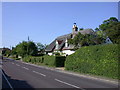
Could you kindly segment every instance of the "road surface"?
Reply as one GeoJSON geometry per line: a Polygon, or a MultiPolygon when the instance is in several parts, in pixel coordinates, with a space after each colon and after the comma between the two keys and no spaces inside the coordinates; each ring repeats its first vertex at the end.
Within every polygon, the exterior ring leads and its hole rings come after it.
{"type": "Polygon", "coordinates": [[[91,90],[94,88],[101,88],[102,90],[108,88],[108,90],[118,90],[118,84],[116,83],[102,80],[90,78],[78,76],[66,73],[61,72],[56,70],[53,70],[46,68],[32,65],[22,62],[9,59],[6,58],[2,63],[2,69],[1,71],[3,79],[3,83],[2,85],[3,89],[6,88],[16,89],[17,88],[27,88],[31,89],[40,88],[53,88],[55,89],[60,88],[66,90],[72,89],[89,90],[91,88],[92,88],[91,90]]]}

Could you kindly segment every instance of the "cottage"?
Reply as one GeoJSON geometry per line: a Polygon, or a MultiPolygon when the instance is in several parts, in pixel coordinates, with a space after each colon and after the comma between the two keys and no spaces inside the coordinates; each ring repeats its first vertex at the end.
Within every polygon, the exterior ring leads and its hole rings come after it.
{"type": "Polygon", "coordinates": [[[78,28],[75,22],[72,29],[72,33],[71,33],[64,35],[58,37],[51,43],[50,44],[45,50],[45,51],[48,55],[52,55],[53,52],[61,52],[67,54],[65,55],[69,55],[75,52],[74,49],[74,45],[69,45],[68,43],[68,39],[74,38],[76,34],[78,34],[79,31],[81,34],[94,34],[94,31],[91,29],[78,30],[78,28]]]}

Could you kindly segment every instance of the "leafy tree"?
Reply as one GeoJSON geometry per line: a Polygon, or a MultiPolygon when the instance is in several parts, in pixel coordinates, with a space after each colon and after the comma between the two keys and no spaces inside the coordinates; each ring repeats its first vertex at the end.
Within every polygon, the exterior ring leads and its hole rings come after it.
{"type": "Polygon", "coordinates": [[[100,31],[99,28],[95,28],[95,32],[100,31]]]}
{"type": "Polygon", "coordinates": [[[40,43],[37,43],[37,47],[38,53],[39,55],[43,55],[46,47],[47,46],[40,43]]]}
{"type": "Polygon", "coordinates": [[[41,44],[42,43],[37,43],[37,47],[38,51],[43,51],[45,49],[45,45],[41,44]]]}
{"type": "Polygon", "coordinates": [[[11,50],[9,48],[5,48],[5,46],[2,51],[2,55],[5,56],[9,57],[11,54],[11,50]]]}
{"type": "Polygon", "coordinates": [[[27,42],[26,41],[22,41],[24,42],[20,43],[16,46],[16,50],[17,54],[23,57],[27,55],[28,54],[27,51],[27,42]]]}
{"type": "Polygon", "coordinates": [[[11,50],[7,49],[6,49],[5,53],[8,58],[11,54],[11,50]]]}
{"type": "Polygon", "coordinates": [[[16,49],[17,48],[13,47],[12,48],[11,54],[14,55],[16,55],[17,54],[16,49]]]}
{"type": "Polygon", "coordinates": [[[99,28],[102,32],[103,30],[103,32],[105,36],[110,38],[111,39],[113,43],[117,43],[117,45],[120,41],[120,23],[117,18],[113,17],[109,18],[108,20],[104,20],[103,23],[104,24],[99,25],[99,28]]]}
{"type": "Polygon", "coordinates": [[[87,46],[100,44],[104,43],[105,40],[103,40],[105,39],[100,36],[91,34],[86,34],[84,35],[79,32],[73,39],[69,39],[68,42],[69,44],[73,44],[75,47],[75,49],[77,49],[82,46],[87,46]]]}
{"type": "Polygon", "coordinates": [[[34,42],[30,41],[29,42],[23,41],[24,42],[20,43],[16,46],[16,50],[17,54],[23,57],[27,55],[29,55],[33,56],[37,54],[37,47],[34,42]]]}
{"type": "Polygon", "coordinates": [[[29,41],[28,43],[27,52],[28,50],[28,55],[32,55],[33,56],[37,55],[37,51],[38,52],[36,44],[32,41],[29,41]]]}

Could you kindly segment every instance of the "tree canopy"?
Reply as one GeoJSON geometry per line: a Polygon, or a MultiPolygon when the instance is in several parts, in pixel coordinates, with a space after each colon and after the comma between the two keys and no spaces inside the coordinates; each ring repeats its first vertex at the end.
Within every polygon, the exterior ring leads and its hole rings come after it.
{"type": "Polygon", "coordinates": [[[27,55],[32,55],[33,56],[37,54],[37,48],[36,44],[32,41],[27,41],[29,42],[26,41],[22,41],[24,42],[19,43],[15,48],[16,53],[21,56],[23,57],[27,55]]]}
{"type": "Polygon", "coordinates": [[[120,40],[120,23],[117,18],[113,17],[109,18],[108,20],[104,20],[103,23],[104,24],[99,25],[99,30],[103,31],[103,32],[105,36],[110,38],[114,44],[115,43],[118,44],[120,40]]]}
{"type": "Polygon", "coordinates": [[[86,46],[100,44],[104,42],[104,41],[102,37],[91,34],[86,34],[84,35],[79,32],[73,39],[69,39],[68,42],[70,44],[71,44],[75,45],[75,49],[76,49],[82,46],[86,46]]]}

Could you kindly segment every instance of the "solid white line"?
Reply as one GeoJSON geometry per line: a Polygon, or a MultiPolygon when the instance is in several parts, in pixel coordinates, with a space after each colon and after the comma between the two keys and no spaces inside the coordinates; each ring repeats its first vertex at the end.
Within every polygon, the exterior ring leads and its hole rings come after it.
{"type": "MultiPolygon", "coordinates": [[[[56,79],[55,80],[61,83],[63,83],[70,86],[77,88],[78,88],[82,89],[80,87],[73,85],[63,81],[56,79]]],[[[82,90],[84,90],[83,88],[82,90]]]]}
{"type": "Polygon", "coordinates": [[[34,73],[39,74],[45,77],[47,75],[34,71],[33,70],[34,73]]]}
{"type": "Polygon", "coordinates": [[[1,69],[1,71],[5,79],[12,90],[13,90],[13,87],[12,86],[6,77],[2,71],[1,69]]]}
{"type": "Polygon", "coordinates": [[[29,70],[29,69],[25,67],[21,67],[27,70],[29,70]]]}

